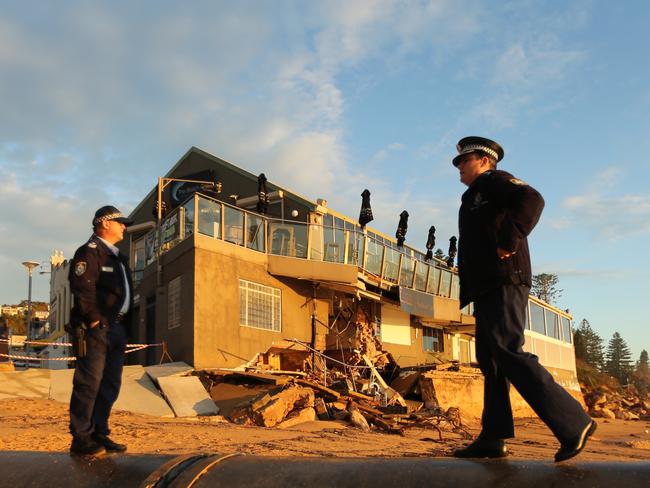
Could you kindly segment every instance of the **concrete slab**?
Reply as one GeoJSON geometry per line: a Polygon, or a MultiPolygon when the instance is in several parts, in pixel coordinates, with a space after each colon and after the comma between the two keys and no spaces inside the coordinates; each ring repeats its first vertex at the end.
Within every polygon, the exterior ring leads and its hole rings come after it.
{"type": "MultiPolygon", "coordinates": [[[[159,392],[141,365],[124,366],[120,394],[114,406],[114,410],[120,410],[146,414],[161,417],[174,417],[174,413],[159,392]]],[[[69,403],[72,390],[72,382],[74,370],[53,370],[49,395],[51,399],[65,403],[69,403]]]]}
{"type": "Polygon", "coordinates": [[[114,406],[115,410],[122,410],[140,413],[162,417],[173,417],[174,413],[170,407],[161,395],[141,365],[124,366],[122,378],[122,385],[119,397],[114,406]]]}
{"type": "Polygon", "coordinates": [[[182,376],[194,369],[191,366],[184,362],[178,361],[180,362],[175,362],[158,365],[148,366],[144,367],[145,371],[153,381],[157,384],[160,377],[177,376],[182,376]]]}
{"type": "Polygon", "coordinates": [[[0,372],[0,399],[15,398],[48,398],[50,386],[50,370],[44,369],[29,369],[21,371],[10,371],[0,372]]]}
{"type": "Polygon", "coordinates": [[[191,417],[199,415],[215,415],[220,411],[201,383],[198,377],[194,376],[177,377],[171,376],[158,378],[159,385],[165,397],[171,406],[177,417],[191,417]]]}

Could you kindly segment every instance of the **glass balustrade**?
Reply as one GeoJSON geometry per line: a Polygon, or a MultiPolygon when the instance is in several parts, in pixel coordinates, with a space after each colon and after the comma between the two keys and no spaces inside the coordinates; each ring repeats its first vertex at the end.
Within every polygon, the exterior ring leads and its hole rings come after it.
{"type": "Polygon", "coordinates": [[[405,255],[402,255],[402,262],[400,276],[400,285],[406,287],[411,288],[413,285],[414,276],[415,268],[415,260],[410,258],[405,255]]]}
{"type": "Polygon", "coordinates": [[[159,230],[151,231],[135,244],[140,248],[138,262],[147,265],[155,260],[158,246],[162,253],[195,232],[253,250],[275,255],[353,265],[385,282],[433,294],[457,299],[459,294],[458,276],[435,261],[424,262],[424,254],[407,246],[400,248],[392,241],[372,232],[365,232],[357,225],[332,216],[325,216],[322,224],[310,224],[299,222],[277,220],[238,208],[202,195],[197,194],[164,218],[159,230]]]}
{"type": "Polygon", "coordinates": [[[265,232],[265,220],[260,216],[250,213],[246,213],[246,247],[261,252],[265,252],[266,233],[265,232]]]}
{"type": "Polygon", "coordinates": [[[216,238],[221,238],[221,220],[222,222],[221,204],[213,200],[201,197],[198,197],[198,232],[201,234],[216,238]]]}
{"type": "Polygon", "coordinates": [[[400,269],[401,253],[397,249],[392,247],[386,246],[384,256],[384,267],[382,276],[384,280],[394,283],[398,283],[400,269]]]}
{"type": "Polygon", "coordinates": [[[415,288],[419,291],[426,292],[427,286],[427,276],[431,267],[422,261],[418,261],[416,264],[415,279],[415,288]]]}

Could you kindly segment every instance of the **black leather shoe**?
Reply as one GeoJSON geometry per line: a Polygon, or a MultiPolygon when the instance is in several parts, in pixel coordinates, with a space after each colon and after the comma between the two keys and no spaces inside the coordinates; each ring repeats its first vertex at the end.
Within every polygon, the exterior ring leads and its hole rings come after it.
{"type": "Polygon", "coordinates": [[[105,453],[105,449],[103,445],[91,439],[84,439],[74,438],[71,445],[70,450],[71,455],[90,456],[95,456],[100,455],[105,453]]]}
{"type": "Polygon", "coordinates": [[[117,443],[112,440],[106,435],[98,434],[93,434],[92,439],[105,448],[106,452],[117,452],[119,453],[124,452],[128,449],[126,445],[117,443]]]}
{"type": "Polygon", "coordinates": [[[585,446],[589,437],[595,432],[597,425],[595,421],[591,420],[591,421],[578,436],[571,440],[566,442],[562,442],[560,448],[555,455],[555,462],[560,462],[572,458],[581,452],[585,446]]]}
{"type": "Polygon", "coordinates": [[[506,457],[508,453],[506,446],[505,441],[500,439],[486,439],[479,437],[476,440],[464,448],[454,451],[453,456],[461,458],[497,458],[506,457]]]}

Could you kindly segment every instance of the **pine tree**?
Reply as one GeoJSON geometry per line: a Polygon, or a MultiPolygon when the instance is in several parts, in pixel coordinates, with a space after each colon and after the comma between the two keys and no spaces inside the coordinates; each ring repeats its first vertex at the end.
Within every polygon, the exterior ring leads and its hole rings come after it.
{"type": "Polygon", "coordinates": [[[650,373],[650,369],[648,353],[646,350],[642,350],[640,354],[639,360],[637,362],[636,367],[636,371],[643,373],[650,373]]]}
{"type": "Polygon", "coordinates": [[[648,353],[646,350],[642,350],[639,359],[636,364],[636,368],[633,377],[634,384],[641,395],[644,396],[650,391],[650,367],[648,357],[648,353]]]}
{"type": "Polygon", "coordinates": [[[547,303],[551,304],[561,297],[563,290],[558,288],[559,279],[557,275],[553,274],[542,273],[533,276],[532,281],[531,294],[544,301],[547,303]]]}
{"type": "Polygon", "coordinates": [[[627,384],[633,371],[631,359],[631,352],[625,341],[618,332],[615,332],[610,340],[608,344],[606,356],[607,360],[605,370],[607,373],[617,379],[623,385],[627,384]]]}
{"type": "Polygon", "coordinates": [[[604,365],[603,340],[591,327],[587,319],[583,319],[578,327],[574,331],[574,347],[576,356],[598,370],[602,372],[604,365]]]}

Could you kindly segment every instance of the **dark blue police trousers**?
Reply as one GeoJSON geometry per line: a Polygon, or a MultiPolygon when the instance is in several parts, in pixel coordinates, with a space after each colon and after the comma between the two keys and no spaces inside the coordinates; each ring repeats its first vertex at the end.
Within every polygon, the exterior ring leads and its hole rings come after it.
{"type": "Polygon", "coordinates": [[[525,318],[529,292],[529,287],[518,285],[500,285],[474,300],[476,324],[476,357],[484,377],[484,401],[481,436],[490,439],[506,439],[514,436],[514,426],[509,394],[509,388],[511,383],[541,419],[561,442],[574,438],[592,421],[582,407],[567,391],[555,382],[552,376],[539,362],[537,356],[523,351],[525,318]]]}
{"type": "Polygon", "coordinates": [[[74,438],[87,439],[93,434],[109,435],[110,431],[108,421],[112,407],[118,396],[120,389],[126,342],[126,333],[124,325],[119,322],[102,328],[97,327],[87,330],[87,352],[85,357],[76,360],[72,394],[70,405],[70,431],[74,438]]]}

